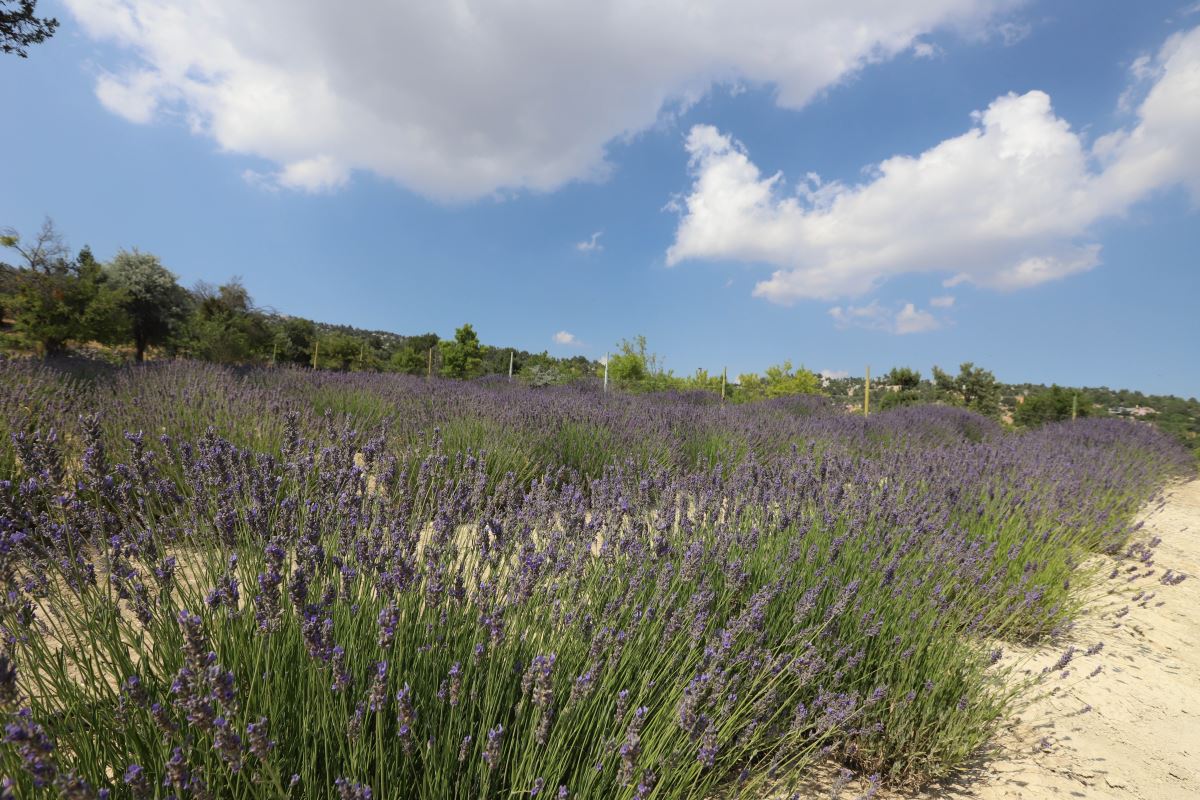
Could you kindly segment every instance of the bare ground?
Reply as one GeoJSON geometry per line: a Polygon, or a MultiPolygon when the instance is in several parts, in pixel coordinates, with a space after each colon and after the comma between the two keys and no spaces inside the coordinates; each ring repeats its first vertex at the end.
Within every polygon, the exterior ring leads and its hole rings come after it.
{"type": "MultiPolygon", "coordinates": [[[[1144,534],[1162,538],[1155,555],[1156,574],[1130,582],[1116,582],[1089,607],[1071,637],[1081,650],[1101,641],[1105,647],[1099,654],[1076,659],[1067,678],[1052,677],[998,738],[994,750],[950,784],[932,787],[913,800],[1021,800],[1068,798],[1171,800],[1200,797],[1200,479],[1170,490],[1165,504],[1143,511],[1144,534]],[[1190,577],[1178,586],[1164,586],[1159,580],[1168,568],[1190,577]],[[1104,668],[1093,677],[1087,677],[1098,665],[1104,668]],[[1138,597],[1138,592],[1154,593],[1153,598],[1138,597]]],[[[1063,651],[1057,648],[1032,655],[1029,668],[1037,671],[1054,663],[1063,651]]]]}

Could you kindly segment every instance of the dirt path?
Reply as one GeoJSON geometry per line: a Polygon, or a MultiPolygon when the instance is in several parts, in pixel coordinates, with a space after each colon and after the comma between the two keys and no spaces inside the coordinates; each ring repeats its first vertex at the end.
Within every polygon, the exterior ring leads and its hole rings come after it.
{"type": "MultiPolygon", "coordinates": [[[[954,785],[935,787],[920,795],[920,800],[1004,800],[1046,798],[1119,798],[1123,800],[1166,800],[1200,798],[1200,479],[1170,491],[1166,504],[1144,512],[1145,535],[1162,537],[1155,555],[1156,575],[1136,580],[1096,599],[1071,637],[1081,650],[1102,641],[1105,648],[1098,654],[1077,659],[1068,678],[1054,678],[1000,737],[995,751],[977,769],[962,775],[954,785]],[[1167,569],[1188,574],[1189,578],[1177,586],[1165,586],[1159,581],[1167,569]],[[1087,677],[1098,665],[1104,667],[1098,675],[1087,677]],[[1137,593],[1156,593],[1147,601],[1137,593]]],[[[1036,670],[1053,663],[1063,651],[1056,649],[1036,657],[1030,667],[1036,670]]]]}

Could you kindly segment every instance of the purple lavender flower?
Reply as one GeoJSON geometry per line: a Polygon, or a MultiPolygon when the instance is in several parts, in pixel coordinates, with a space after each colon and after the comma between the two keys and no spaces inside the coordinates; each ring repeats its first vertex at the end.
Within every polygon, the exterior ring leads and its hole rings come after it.
{"type": "Polygon", "coordinates": [[[489,769],[495,769],[499,761],[501,745],[505,728],[499,723],[495,728],[489,730],[487,734],[487,739],[484,751],[482,755],[483,761],[488,765],[489,769]]]}

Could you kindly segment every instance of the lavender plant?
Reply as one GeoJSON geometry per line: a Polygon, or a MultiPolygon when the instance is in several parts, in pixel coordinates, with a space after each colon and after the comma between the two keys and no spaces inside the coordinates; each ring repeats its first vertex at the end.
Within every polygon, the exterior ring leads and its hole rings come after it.
{"type": "Polygon", "coordinates": [[[796,782],[813,762],[831,760],[891,784],[914,784],[947,774],[985,744],[1019,689],[996,652],[1003,642],[1053,638],[1067,630],[1087,583],[1100,579],[1085,566],[1090,553],[1113,552],[1139,571],[1155,569],[1146,546],[1129,547],[1133,511],[1189,465],[1187,454],[1150,428],[1092,419],[1013,435],[966,411],[905,408],[866,420],[804,401],[726,407],[686,397],[606,395],[575,386],[544,389],[282,370],[235,372],[197,364],[116,373],[79,392],[58,393],[53,373],[28,371],[0,403],[11,437],[8,478],[0,483],[0,711],[5,717],[0,773],[19,797],[472,798],[520,795],[585,798],[703,798],[796,782]],[[44,398],[32,418],[22,397],[44,398]]]}

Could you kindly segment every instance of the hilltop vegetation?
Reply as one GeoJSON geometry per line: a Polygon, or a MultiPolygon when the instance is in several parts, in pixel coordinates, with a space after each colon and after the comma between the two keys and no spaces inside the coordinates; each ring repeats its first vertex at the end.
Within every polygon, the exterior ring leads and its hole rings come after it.
{"type": "MultiPolygon", "coordinates": [[[[50,220],[27,239],[10,228],[0,233],[0,244],[17,263],[0,262],[0,349],[51,356],[78,352],[116,363],[150,357],[196,359],[224,365],[269,366],[293,365],[345,372],[383,372],[468,379],[507,374],[533,387],[602,378],[605,364],[582,355],[564,358],[484,343],[471,323],[460,326],[449,340],[434,332],[407,335],[309,320],[258,306],[237,277],[217,286],[202,282],[186,290],[156,256],[135,250],[119,252],[109,263],[100,263],[86,246],[73,254],[50,220]]],[[[1200,452],[1200,401],[1121,390],[1000,383],[988,369],[964,362],[955,375],[933,366],[929,380],[910,367],[898,367],[871,381],[875,408],[884,410],[914,404],[952,405],[1023,427],[1085,416],[1130,416],[1159,426],[1200,452]]],[[[827,379],[788,360],[762,372],[726,375],[701,369],[682,375],[666,368],[642,335],[619,342],[607,361],[609,384],[631,392],[707,392],[734,403],[806,394],[823,394],[849,406],[863,404],[864,378],[827,379]]]]}

